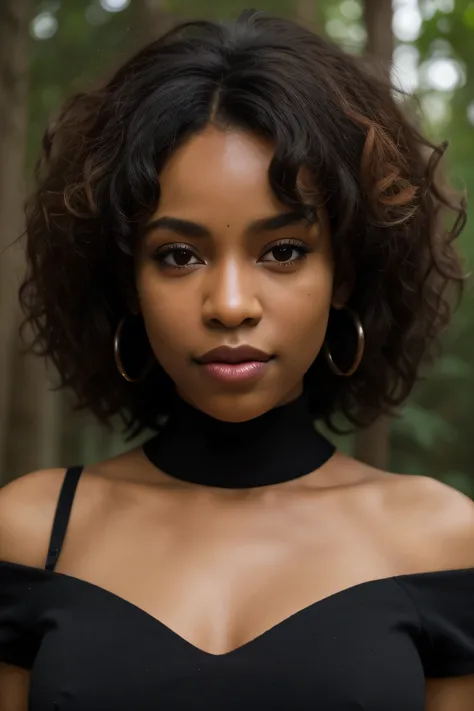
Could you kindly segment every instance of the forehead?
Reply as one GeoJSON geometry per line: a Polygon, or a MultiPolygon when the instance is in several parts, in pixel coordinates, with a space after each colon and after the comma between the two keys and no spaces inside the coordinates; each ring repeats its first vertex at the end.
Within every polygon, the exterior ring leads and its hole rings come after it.
{"type": "Polygon", "coordinates": [[[217,221],[221,218],[247,221],[280,211],[282,206],[270,187],[268,176],[268,170],[274,154],[274,147],[270,142],[253,134],[237,130],[221,130],[210,125],[202,132],[192,137],[171,156],[159,177],[161,191],[159,204],[156,214],[177,214],[208,222],[211,217],[217,221]]]}

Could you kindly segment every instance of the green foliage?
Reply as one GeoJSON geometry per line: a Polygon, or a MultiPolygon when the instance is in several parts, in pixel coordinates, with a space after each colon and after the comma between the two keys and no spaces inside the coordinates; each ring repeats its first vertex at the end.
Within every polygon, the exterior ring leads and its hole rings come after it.
{"type": "Polygon", "coordinates": [[[294,7],[295,3],[291,0],[260,0],[254,7],[253,3],[243,0],[227,0],[227,2],[220,0],[188,0],[166,0],[164,4],[164,8],[169,11],[178,15],[193,17],[201,17],[221,19],[237,17],[243,10],[253,8],[278,15],[291,17],[294,13],[294,7]]]}
{"type": "MultiPolygon", "coordinates": [[[[428,377],[418,386],[412,398],[403,411],[403,419],[395,421],[393,428],[393,468],[404,471],[415,471],[437,477],[470,495],[474,494],[474,445],[471,432],[474,425],[474,296],[472,285],[468,281],[465,297],[444,340],[444,354],[428,377]]],[[[447,139],[450,143],[445,159],[446,177],[455,187],[465,189],[469,197],[474,188],[474,127],[467,111],[474,98],[474,45],[473,41],[474,3],[470,0],[457,0],[451,13],[438,11],[430,17],[425,17],[420,36],[414,43],[419,53],[420,65],[435,57],[454,58],[462,69],[462,80],[459,86],[447,95],[449,106],[448,121],[438,126],[425,117],[425,127],[435,141],[447,139]]],[[[472,226],[470,220],[459,241],[468,269],[472,269],[474,258],[474,242],[472,226]]],[[[420,1],[421,10],[426,9],[428,3],[420,1]]],[[[420,96],[427,92],[421,89],[420,96]]]]}
{"type": "Polygon", "coordinates": [[[44,129],[66,97],[77,91],[87,89],[111,70],[119,60],[125,57],[139,29],[132,26],[133,12],[130,8],[118,13],[104,12],[96,17],[102,17],[101,24],[91,24],[87,19],[87,10],[95,6],[100,13],[100,4],[79,0],[67,0],[67,2],[38,2],[36,8],[36,16],[43,12],[50,12],[57,19],[58,29],[52,37],[40,40],[32,37],[30,55],[30,124],[27,154],[29,175],[33,163],[37,156],[44,129]]]}

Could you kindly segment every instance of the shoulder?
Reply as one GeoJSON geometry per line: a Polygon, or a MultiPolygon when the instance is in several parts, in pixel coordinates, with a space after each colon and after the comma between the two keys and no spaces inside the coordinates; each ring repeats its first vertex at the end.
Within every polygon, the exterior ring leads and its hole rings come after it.
{"type": "MultiPolygon", "coordinates": [[[[44,565],[59,497],[66,473],[66,468],[55,468],[35,471],[19,477],[0,489],[0,560],[6,560],[36,567],[44,565]]],[[[83,474],[78,488],[79,494],[75,496],[69,527],[75,527],[81,531],[88,526],[95,517],[100,519],[104,511],[105,503],[110,497],[107,492],[111,485],[101,476],[88,472],[83,474]]]]}
{"type": "Polygon", "coordinates": [[[474,566],[474,503],[471,499],[455,489],[433,478],[426,476],[393,475],[383,479],[383,510],[393,522],[401,537],[410,542],[413,551],[426,559],[428,568],[432,565],[434,569],[469,568],[474,566]]]}
{"type": "Polygon", "coordinates": [[[57,502],[65,474],[65,469],[47,469],[33,472],[22,476],[5,485],[0,491],[0,559],[16,562],[28,565],[42,565],[57,502]]]}

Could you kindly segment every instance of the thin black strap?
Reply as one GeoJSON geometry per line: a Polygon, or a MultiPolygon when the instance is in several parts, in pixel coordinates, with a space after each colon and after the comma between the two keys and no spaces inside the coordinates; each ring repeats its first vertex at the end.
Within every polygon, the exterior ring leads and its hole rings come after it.
{"type": "Polygon", "coordinates": [[[67,469],[59,496],[53,524],[52,531],[45,568],[49,570],[53,571],[57,562],[63,543],[67,528],[76,489],[83,467],[72,467],[67,469]]]}

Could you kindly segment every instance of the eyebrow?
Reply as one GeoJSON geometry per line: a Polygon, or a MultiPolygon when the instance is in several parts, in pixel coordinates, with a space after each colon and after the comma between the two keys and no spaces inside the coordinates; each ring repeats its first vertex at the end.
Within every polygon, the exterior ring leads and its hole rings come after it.
{"type": "MultiPolygon", "coordinates": [[[[317,222],[316,210],[311,206],[306,206],[306,212],[298,211],[287,212],[269,217],[261,218],[252,222],[247,226],[246,231],[249,234],[255,234],[272,231],[277,231],[285,227],[305,221],[309,225],[313,224],[317,222]]],[[[208,228],[201,224],[196,222],[168,216],[163,216],[149,223],[144,229],[144,234],[157,230],[166,230],[174,232],[179,235],[187,237],[210,237],[211,233],[208,228]]]]}

